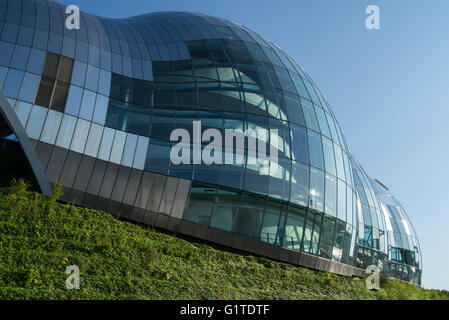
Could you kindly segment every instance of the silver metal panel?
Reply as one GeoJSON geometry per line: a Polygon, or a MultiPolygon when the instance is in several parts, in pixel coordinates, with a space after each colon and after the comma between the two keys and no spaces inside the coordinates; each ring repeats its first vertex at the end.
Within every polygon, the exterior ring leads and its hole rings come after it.
{"type": "Polygon", "coordinates": [[[31,111],[30,118],[28,122],[26,127],[26,131],[28,135],[31,139],[39,140],[44,123],[48,110],[48,109],[38,106],[34,105],[31,111]]]}
{"type": "Polygon", "coordinates": [[[16,103],[15,110],[15,112],[21,123],[23,127],[27,127],[26,126],[30,112],[31,112],[32,105],[31,104],[19,101],[20,102],[16,103]]]}
{"type": "Polygon", "coordinates": [[[99,151],[98,156],[98,158],[108,162],[110,155],[115,134],[115,130],[110,128],[104,128],[103,134],[99,151]]]}
{"type": "Polygon", "coordinates": [[[67,149],[69,149],[74,131],[75,129],[77,118],[69,115],[64,115],[61,123],[57,139],[56,140],[56,146],[67,149]]]}
{"type": "Polygon", "coordinates": [[[133,134],[127,134],[126,141],[123,154],[122,161],[121,163],[123,166],[132,167],[135,152],[137,144],[138,136],[133,134]]]}
{"type": "Polygon", "coordinates": [[[119,131],[115,131],[115,135],[110,157],[109,161],[113,163],[120,164],[121,162],[122,157],[125,143],[126,139],[126,133],[124,132],[119,131]]]}
{"type": "Polygon", "coordinates": [[[70,148],[70,150],[80,153],[83,153],[85,148],[86,142],[88,135],[90,127],[90,122],[82,119],[78,119],[77,123],[70,148]]]}
{"type": "Polygon", "coordinates": [[[55,110],[49,110],[48,113],[44,126],[40,140],[49,144],[55,144],[56,138],[58,133],[59,127],[61,123],[63,115],[62,113],[54,111],[55,110]]]}
{"type": "Polygon", "coordinates": [[[87,141],[85,150],[85,154],[95,158],[97,157],[100,146],[101,140],[103,133],[104,127],[94,123],[92,123],[90,128],[89,135],[87,141]]]}
{"type": "Polygon", "coordinates": [[[137,169],[143,170],[145,165],[146,157],[147,152],[149,143],[149,138],[140,136],[138,138],[137,146],[134,158],[133,167],[137,169]]]}

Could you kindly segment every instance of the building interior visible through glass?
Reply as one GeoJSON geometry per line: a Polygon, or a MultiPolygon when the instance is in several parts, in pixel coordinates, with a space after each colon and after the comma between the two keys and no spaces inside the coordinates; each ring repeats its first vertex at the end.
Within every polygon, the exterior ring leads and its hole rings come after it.
{"type": "MultiPolygon", "coordinates": [[[[119,211],[130,220],[153,225],[170,230],[183,230],[187,234],[259,254],[271,255],[259,248],[278,248],[278,260],[293,251],[330,261],[325,265],[315,258],[313,267],[329,271],[342,264],[363,269],[370,265],[377,265],[390,276],[420,284],[422,265],[418,239],[407,213],[385,186],[369,177],[348,151],[342,132],[326,99],[305,71],[275,44],[243,26],[207,15],[176,12],[155,13],[121,20],[106,19],[83,13],[84,28],[70,31],[63,28],[64,6],[56,2],[27,0],[0,0],[0,86],[34,146],[50,183],[61,182],[65,187],[66,200],[76,200],[82,205],[112,212],[119,211]],[[200,121],[204,130],[214,127],[223,133],[227,129],[255,130],[263,140],[270,144],[269,129],[278,129],[278,170],[270,175],[259,175],[260,167],[268,165],[257,160],[252,164],[245,151],[246,161],[241,165],[171,164],[169,154],[174,142],[169,141],[173,129],[184,128],[192,134],[192,121],[200,121]]],[[[14,137],[9,131],[2,139],[14,137]]],[[[302,264],[300,257],[295,263],[302,264]]]]}

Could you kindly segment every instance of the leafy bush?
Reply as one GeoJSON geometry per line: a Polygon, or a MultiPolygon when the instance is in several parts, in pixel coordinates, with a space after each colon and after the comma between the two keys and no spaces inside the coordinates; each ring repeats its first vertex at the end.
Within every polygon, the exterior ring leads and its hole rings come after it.
{"type": "Polygon", "coordinates": [[[449,299],[447,292],[423,289],[413,285],[381,278],[381,289],[373,292],[366,289],[364,281],[359,279],[339,276],[290,265],[261,257],[240,255],[217,250],[207,245],[191,242],[147,228],[118,220],[109,214],[57,202],[61,190],[55,189],[54,196],[49,198],[30,191],[26,182],[18,180],[0,193],[0,299],[296,299],[449,299]],[[64,268],[73,264],[80,268],[80,290],[68,290],[65,286],[67,275],[64,268]]]}

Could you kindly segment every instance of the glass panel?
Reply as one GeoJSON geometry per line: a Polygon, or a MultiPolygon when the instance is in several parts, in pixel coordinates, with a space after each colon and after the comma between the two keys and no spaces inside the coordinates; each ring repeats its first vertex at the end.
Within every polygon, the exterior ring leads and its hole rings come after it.
{"type": "Polygon", "coordinates": [[[282,235],[283,229],[282,225],[284,220],[282,216],[283,216],[283,209],[281,204],[271,201],[267,201],[264,214],[263,221],[260,238],[261,242],[266,242],[271,244],[280,245],[280,238],[282,235]]]}
{"type": "MultiPolygon", "coordinates": [[[[185,220],[204,225],[209,226],[214,203],[216,195],[216,189],[193,184],[191,189],[188,204],[186,207],[183,217],[184,221],[185,220]]],[[[215,223],[217,223],[220,219],[219,216],[215,223]]],[[[225,224],[222,225],[225,227],[225,224]]],[[[232,225],[232,219],[231,222],[232,225]]]]}
{"type": "Polygon", "coordinates": [[[308,206],[309,190],[309,166],[304,165],[293,161],[292,164],[292,169],[291,192],[291,196],[290,201],[304,206],[308,206]]]}
{"type": "Polygon", "coordinates": [[[106,126],[109,127],[122,131],[126,130],[126,125],[128,112],[127,111],[122,104],[123,103],[116,100],[114,100],[110,99],[106,117],[106,126]]]}
{"type": "Polygon", "coordinates": [[[325,208],[325,212],[333,216],[336,216],[337,210],[337,185],[336,178],[330,174],[326,174],[325,177],[325,208]]]}
{"type": "Polygon", "coordinates": [[[70,115],[78,116],[81,103],[83,95],[83,91],[84,90],[79,87],[75,86],[72,85],[70,88],[68,98],[67,100],[65,113],[72,114],[70,115]]]}
{"type": "Polygon", "coordinates": [[[36,106],[33,106],[30,116],[30,119],[34,119],[32,121],[28,121],[27,127],[26,128],[26,132],[31,139],[39,140],[44,123],[47,113],[47,109],[36,106]]]}
{"type": "Polygon", "coordinates": [[[346,227],[345,223],[341,221],[337,221],[336,225],[335,238],[335,243],[332,252],[332,260],[334,260],[340,262],[343,255],[343,250],[342,250],[346,232],[346,227]]]}
{"type": "Polygon", "coordinates": [[[291,136],[292,144],[292,158],[293,160],[305,163],[309,163],[309,157],[307,137],[307,133],[305,128],[291,124],[290,126],[292,132],[291,136]]]}
{"type": "Polygon", "coordinates": [[[321,169],[324,169],[323,151],[322,146],[321,135],[313,131],[308,130],[308,140],[310,159],[310,164],[317,167],[321,169]]]}
{"type": "Polygon", "coordinates": [[[172,132],[174,128],[174,115],[173,111],[167,110],[157,109],[153,109],[153,119],[152,126],[151,137],[169,140],[172,132]]]}
{"type": "Polygon", "coordinates": [[[29,73],[25,73],[25,77],[24,77],[19,96],[19,99],[26,102],[32,103],[34,100],[39,83],[40,79],[40,77],[29,73]]]}
{"type": "Polygon", "coordinates": [[[89,65],[88,64],[87,70],[87,74],[85,86],[88,89],[93,91],[97,91],[98,86],[99,74],[99,68],[89,65]]]}
{"type": "Polygon", "coordinates": [[[314,217],[315,215],[311,212],[309,211],[308,213],[306,222],[305,227],[303,245],[303,251],[307,253],[311,252],[312,244],[312,235],[313,229],[314,217]]]}
{"type": "Polygon", "coordinates": [[[214,210],[211,219],[210,223],[210,227],[211,227],[226,231],[232,231],[233,223],[238,207],[239,199],[240,197],[238,193],[220,190],[218,190],[218,193],[215,199],[212,200],[215,202],[214,210]]]}
{"type": "Polygon", "coordinates": [[[13,69],[9,69],[3,89],[3,94],[7,97],[14,99],[16,99],[19,93],[19,90],[22,83],[23,75],[24,77],[24,72],[13,69]]]}
{"type": "Polygon", "coordinates": [[[314,254],[318,254],[318,246],[320,239],[320,234],[322,222],[322,214],[320,213],[315,213],[315,218],[313,231],[312,236],[312,244],[310,253],[314,254]]]}
{"type": "Polygon", "coordinates": [[[342,179],[343,180],[345,180],[345,172],[344,165],[343,161],[342,150],[338,145],[334,143],[335,158],[336,160],[337,169],[338,177],[342,179]]]}
{"type": "Polygon", "coordinates": [[[285,93],[284,96],[286,106],[288,115],[288,120],[294,122],[298,124],[305,125],[304,119],[301,106],[298,97],[294,95],[289,94],[285,93]]]}
{"type": "Polygon", "coordinates": [[[320,108],[315,106],[315,110],[320,128],[322,134],[330,138],[331,138],[331,136],[324,110],[323,110],[320,108]]]}
{"type": "Polygon", "coordinates": [[[339,180],[338,181],[338,206],[337,217],[342,220],[346,222],[346,185],[343,181],[339,180]]]}
{"type": "Polygon", "coordinates": [[[51,102],[50,108],[60,112],[64,112],[65,107],[67,99],[69,89],[69,85],[66,83],[60,81],[56,81],[56,85],[54,91],[53,98],[51,102]]]}
{"type": "Polygon", "coordinates": [[[96,99],[95,110],[93,115],[93,119],[92,121],[102,125],[106,124],[105,123],[106,116],[108,107],[109,98],[102,95],[98,94],[96,99]]]}
{"type": "Polygon", "coordinates": [[[245,184],[245,190],[246,190],[261,194],[267,194],[268,180],[268,175],[261,175],[259,170],[268,170],[268,164],[262,161],[257,157],[253,157],[248,154],[247,165],[246,177],[245,184]]]}
{"type": "Polygon", "coordinates": [[[324,137],[322,137],[324,154],[325,166],[326,171],[331,173],[336,176],[336,171],[334,154],[333,145],[332,141],[324,137]]]}
{"type": "Polygon", "coordinates": [[[46,59],[45,61],[43,75],[47,77],[52,79],[56,79],[58,71],[60,56],[52,53],[47,53],[46,59]]]}
{"type": "Polygon", "coordinates": [[[329,259],[331,259],[332,255],[333,243],[334,235],[335,223],[335,219],[331,217],[325,216],[323,220],[322,232],[321,237],[319,253],[320,256],[329,259]]]}
{"type": "Polygon", "coordinates": [[[73,84],[84,88],[85,81],[87,70],[87,66],[86,64],[79,61],[75,61],[74,64],[71,83],[73,84]]]}
{"type": "Polygon", "coordinates": [[[152,113],[144,112],[132,111],[134,112],[129,112],[127,116],[127,127],[126,131],[132,133],[143,136],[148,136],[150,135],[152,119],[151,114],[152,113]]]}
{"type": "Polygon", "coordinates": [[[299,251],[301,247],[301,243],[303,235],[306,217],[306,210],[297,208],[290,207],[288,212],[285,229],[285,237],[286,247],[290,249],[297,250],[299,251]]]}
{"type": "Polygon", "coordinates": [[[39,88],[37,94],[35,102],[35,104],[46,107],[48,107],[50,103],[51,95],[52,97],[53,88],[55,84],[55,80],[49,78],[45,76],[42,76],[39,88]]]}
{"type": "Polygon", "coordinates": [[[172,145],[169,141],[150,140],[146,159],[145,170],[156,172],[163,174],[168,174],[170,155],[172,145]]]}
{"type": "Polygon", "coordinates": [[[15,108],[15,111],[23,127],[27,127],[26,126],[30,112],[31,112],[32,105],[28,103],[23,103],[25,102],[18,101],[15,108]]]}
{"type": "Polygon", "coordinates": [[[309,205],[310,207],[319,211],[324,211],[324,172],[315,168],[311,168],[310,177],[310,192],[309,205]]]}
{"type": "Polygon", "coordinates": [[[235,217],[233,228],[232,232],[240,235],[249,237],[255,239],[260,239],[260,235],[261,231],[263,214],[264,213],[265,201],[264,199],[244,195],[241,202],[238,210],[235,217]]]}
{"type": "Polygon", "coordinates": [[[269,196],[280,199],[285,200],[289,200],[290,192],[290,180],[291,164],[291,160],[283,158],[278,158],[278,163],[275,170],[270,169],[269,190],[269,196]]]}
{"type": "Polygon", "coordinates": [[[59,80],[68,83],[70,82],[72,76],[73,64],[73,60],[69,58],[62,56],[61,56],[60,60],[60,64],[57,76],[57,80],[59,80]]]}
{"type": "Polygon", "coordinates": [[[95,107],[96,93],[93,92],[88,90],[84,90],[84,93],[80,110],[79,117],[80,117],[87,120],[91,120],[93,115],[94,107],[95,107]]]}
{"type": "Polygon", "coordinates": [[[304,113],[305,122],[307,127],[317,132],[320,132],[317,119],[315,113],[313,105],[310,101],[303,99],[301,99],[301,103],[302,109],[304,113]]]}

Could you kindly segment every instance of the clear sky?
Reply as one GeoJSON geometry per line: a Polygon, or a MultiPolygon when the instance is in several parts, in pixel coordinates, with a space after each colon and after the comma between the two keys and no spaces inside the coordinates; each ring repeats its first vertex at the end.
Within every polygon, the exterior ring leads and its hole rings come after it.
{"type": "Polygon", "coordinates": [[[387,186],[408,212],[420,240],[424,264],[423,285],[427,288],[449,289],[449,158],[449,1],[445,0],[338,0],[166,0],[162,1],[136,0],[59,0],[64,3],[78,5],[81,10],[106,17],[117,18],[158,11],[186,11],[206,13],[240,23],[259,33],[279,45],[304,68],[327,97],[343,130],[351,152],[371,177],[379,179],[387,186]],[[381,30],[371,32],[365,28],[365,8],[372,3],[380,7],[381,30]]]}

